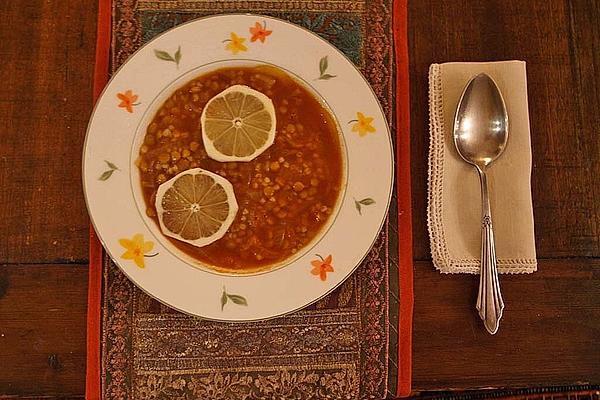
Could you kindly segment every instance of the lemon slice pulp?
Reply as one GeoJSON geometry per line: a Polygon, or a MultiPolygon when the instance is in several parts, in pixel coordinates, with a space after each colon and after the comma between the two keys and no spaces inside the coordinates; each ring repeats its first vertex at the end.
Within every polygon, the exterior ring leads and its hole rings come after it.
{"type": "Polygon", "coordinates": [[[235,218],[238,208],[232,184],[224,178],[207,170],[196,168],[182,172],[159,186],[155,203],[161,230],[166,235],[198,247],[205,246],[221,238],[229,228],[235,218]]]}
{"type": "Polygon", "coordinates": [[[220,162],[235,161],[249,161],[255,158],[273,144],[275,136],[276,124],[275,110],[272,101],[264,94],[244,85],[235,85],[228,88],[211,99],[204,108],[201,117],[202,136],[206,152],[213,159],[220,162]]]}

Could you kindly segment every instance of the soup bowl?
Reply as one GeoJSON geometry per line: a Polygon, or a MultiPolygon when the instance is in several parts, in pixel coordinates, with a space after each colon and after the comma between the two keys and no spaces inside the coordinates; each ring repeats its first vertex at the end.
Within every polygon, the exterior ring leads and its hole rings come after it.
{"type": "MultiPolygon", "coordinates": [[[[212,273],[234,275],[250,275],[266,273],[291,264],[303,256],[313,248],[329,230],[335,221],[345,194],[347,179],[347,153],[344,136],[338,120],[325,100],[314,86],[294,73],[279,66],[273,64],[250,59],[237,59],[216,61],[195,67],[170,82],[159,92],[146,109],[136,129],[130,152],[130,169],[131,186],[138,211],[146,226],[156,240],[162,244],[169,252],[189,265],[212,273]],[[254,67],[265,67],[274,68],[280,72],[285,74],[309,92],[312,97],[319,103],[323,112],[327,112],[334,122],[340,148],[341,160],[341,183],[334,206],[325,223],[308,242],[294,253],[279,261],[256,266],[250,265],[244,267],[244,260],[239,260],[240,268],[233,269],[203,261],[191,255],[174,245],[173,240],[165,236],[156,220],[152,219],[146,211],[148,205],[145,199],[141,184],[140,170],[136,164],[149,126],[165,102],[179,89],[194,79],[224,68],[251,68],[254,67]]],[[[198,119],[198,130],[191,135],[196,135],[197,141],[201,143],[200,134],[200,123],[198,119]]],[[[261,187],[255,191],[262,191],[261,187]]]]}

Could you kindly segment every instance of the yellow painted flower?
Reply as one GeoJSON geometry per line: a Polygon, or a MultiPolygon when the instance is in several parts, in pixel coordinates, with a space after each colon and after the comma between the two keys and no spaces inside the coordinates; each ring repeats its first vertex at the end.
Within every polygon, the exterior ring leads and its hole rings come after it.
{"type": "Polygon", "coordinates": [[[144,242],[144,236],[138,233],[134,235],[132,239],[127,239],[125,238],[119,239],[119,243],[127,250],[121,255],[121,258],[129,260],[130,259],[134,261],[136,265],[140,268],[145,268],[145,262],[144,257],[152,257],[157,255],[159,253],[151,254],[152,255],[145,254],[153,250],[154,245],[152,241],[144,242]]]}
{"type": "Polygon", "coordinates": [[[234,54],[236,54],[241,51],[246,51],[248,50],[244,43],[246,40],[245,38],[237,36],[234,32],[230,32],[230,39],[225,40],[224,43],[227,43],[225,49],[230,51],[234,54]]]}
{"type": "Polygon", "coordinates": [[[377,131],[372,125],[374,118],[365,116],[362,112],[357,112],[357,119],[349,121],[349,123],[355,123],[352,127],[352,132],[357,132],[361,138],[369,133],[373,133],[377,131]]]}

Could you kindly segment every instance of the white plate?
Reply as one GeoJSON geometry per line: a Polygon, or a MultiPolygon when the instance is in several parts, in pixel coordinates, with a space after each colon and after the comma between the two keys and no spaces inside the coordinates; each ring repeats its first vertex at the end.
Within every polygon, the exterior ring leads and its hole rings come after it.
{"type": "Polygon", "coordinates": [[[83,175],[85,195],[92,222],[108,254],[129,278],[146,293],[178,310],[214,320],[243,321],[270,318],[300,309],[324,296],[345,280],[357,267],[369,251],[385,220],[393,186],[393,155],[389,129],[380,106],[368,83],[352,63],[336,48],[310,31],[281,20],[258,15],[220,15],[191,21],[156,37],[133,55],[112,78],[97,103],[88,127],[83,156],[83,175]],[[346,151],[346,184],[337,215],[327,231],[290,264],[270,272],[248,276],[229,276],[194,267],[162,235],[154,222],[142,212],[138,173],[134,162],[145,127],[158,107],[175,89],[202,73],[224,66],[258,64],[273,64],[299,78],[325,101],[337,119],[346,151]],[[333,272],[325,273],[325,280],[311,272],[318,253],[325,259],[330,255],[333,272]],[[272,31],[261,42],[259,29],[272,31]],[[137,258],[130,258],[136,248],[142,252],[137,258]]]}

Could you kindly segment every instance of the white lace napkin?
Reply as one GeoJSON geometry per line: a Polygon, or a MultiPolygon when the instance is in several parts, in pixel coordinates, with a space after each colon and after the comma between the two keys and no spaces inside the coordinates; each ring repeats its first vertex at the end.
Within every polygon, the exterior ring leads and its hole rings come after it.
{"type": "Polygon", "coordinates": [[[454,114],[463,89],[471,77],[484,72],[493,78],[503,94],[509,116],[509,137],[505,153],[489,167],[488,179],[499,273],[531,273],[537,269],[531,189],[531,151],[525,61],[507,61],[505,62],[432,64],[429,73],[430,107],[430,140],[428,196],[428,222],[433,262],[437,269],[444,273],[478,273],[480,268],[481,214],[480,184],[476,169],[462,160],[454,147],[452,136],[454,114]]]}

